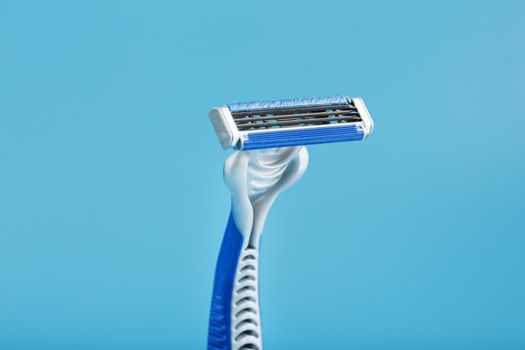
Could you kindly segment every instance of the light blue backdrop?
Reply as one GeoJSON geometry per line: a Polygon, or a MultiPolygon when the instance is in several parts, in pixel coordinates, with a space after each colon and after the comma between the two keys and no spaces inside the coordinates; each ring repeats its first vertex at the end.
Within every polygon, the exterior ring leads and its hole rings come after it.
{"type": "Polygon", "coordinates": [[[525,136],[525,6],[521,2],[456,1],[444,2],[306,1],[164,2],[92,1],[3,1],[0,5],[0,349],[204,349],[214,266],[229,210],[229,196],[220,177],[226,154],[221,150],[206,116],[212,106],[238,101],[347,94],[364,97],[376,122],[375,134],[366,142],[310,147],[311,165],[303,180],[278,200],[268,221],[263,245],[262,290],[263,318],[267,349],[525,349],[525,136]]]}

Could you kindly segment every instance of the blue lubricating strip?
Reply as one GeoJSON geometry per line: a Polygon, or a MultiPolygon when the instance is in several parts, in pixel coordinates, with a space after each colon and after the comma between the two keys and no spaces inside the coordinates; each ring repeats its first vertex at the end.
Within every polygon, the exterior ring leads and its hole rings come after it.
{"type": "Polygon", "coordinates": [[[280,100],[273,100],[257,102],[234,103],[227,105],[231,112],[238,112],[256,110],[260,110],[282,108],[290,108],[299,107],[318,106],[340,104],[347,104],[351,100],[347,97],[341,96],[335,96],[333,97],[325,97],[303,98],[280,100]]]}
{"type": "Polygon", "coordinates": [[[208,339],[208,350],[231,350],[231,311],[232,295],[235,275],[243,241],[243,237],[234,222],[233,214],[230,214],[222,244],[216,268],[215,275],[212,301],[209,324],[208,339]]]}
{"type": "Polygon", "coordinates": [[[261,133],[248,133],[245,137],[242,149],[247,150],[284,147],[337,142],[362,140],[365,135],[363,129],[360,125],[350,125],[346,126],[336,127],[312,128],[290,130],[259,132],[261,133]]]}

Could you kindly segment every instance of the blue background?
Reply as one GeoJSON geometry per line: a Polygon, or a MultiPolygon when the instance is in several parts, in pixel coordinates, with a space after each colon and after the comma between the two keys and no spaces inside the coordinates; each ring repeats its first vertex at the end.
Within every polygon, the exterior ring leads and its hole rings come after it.
{"type": "Polygon", "coordinates": [[[267,349],[525,349],[525,163],[525,6],[521,2],[455,1],[445,2],[327,1],[130,2],[126,1],[2,1],[0,10],[0,349],[204,349],[214,266],[229,210],[229,195],[222,181],[222,165],[225,158],[206,116],[211,107],[229,102],[332,95],[363,96],[376,122],[376,132],[365,142],[310,147],[310,167],[304,178],[277,201],[267,223],[263,247],[261,298],[267,349]]]}

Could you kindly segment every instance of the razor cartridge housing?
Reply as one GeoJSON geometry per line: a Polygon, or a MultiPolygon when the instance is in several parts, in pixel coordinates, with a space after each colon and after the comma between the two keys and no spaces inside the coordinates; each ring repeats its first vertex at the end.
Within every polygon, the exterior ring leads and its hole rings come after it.
{"type": "Polygon", "coordinates": [[[373,131],[373,122],[362,99],[340,96],[336,97],[278,100],[258,102],[236,103],[214,108],[210,111],[209,116],[221,144],[224,149],[250,150],[325,143],[363,140],[373,131]]]}

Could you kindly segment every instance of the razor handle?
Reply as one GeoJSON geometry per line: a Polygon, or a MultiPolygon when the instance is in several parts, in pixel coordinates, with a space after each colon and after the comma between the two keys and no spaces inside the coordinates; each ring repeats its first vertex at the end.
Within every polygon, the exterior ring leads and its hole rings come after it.
{"type": "Polygon", "coordinates": [[[216,267],[210,316],[208,338],[208,350],[262,350],[262,341],[258,291],[258,261],[259,251],[249,243],[249,238],[245,239],[235,224],[233,214],[230,215],[220,250],[216,267]]]}

